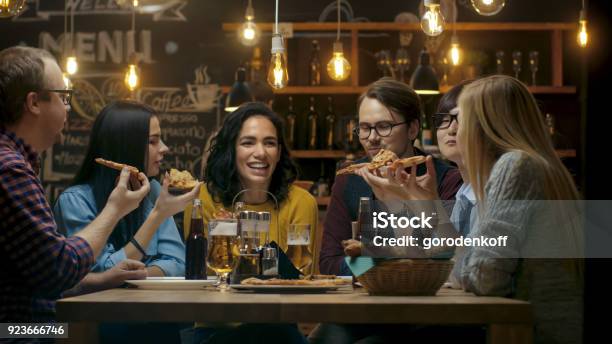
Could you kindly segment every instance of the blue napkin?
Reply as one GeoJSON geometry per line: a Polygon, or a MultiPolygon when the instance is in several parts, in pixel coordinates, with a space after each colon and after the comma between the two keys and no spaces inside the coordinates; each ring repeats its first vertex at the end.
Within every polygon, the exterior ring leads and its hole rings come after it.
{"type": "MultiPolygon", "coordinates": [[[[355,277],[359,276],[363,274],[378,264],[378,263],[387,260],[394,259],[396,258],[375,258],[362,256],[358,257],[350,257],[348,256],[344,258],[346,263],[355,277]]],[[[431,258],[436,260],[438,259],[443,260],[447,260],[452,258],[454,253],[453,251],[446,251],[448,252],[443,252],[431,258]]]]}

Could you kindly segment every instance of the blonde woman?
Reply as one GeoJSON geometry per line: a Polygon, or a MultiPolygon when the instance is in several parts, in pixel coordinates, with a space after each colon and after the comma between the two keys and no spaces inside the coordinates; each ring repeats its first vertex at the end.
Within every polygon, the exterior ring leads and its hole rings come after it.
{"type": "MultiPolygon", "coordinates": [[[[461,260],[456,262],[460,269],[460,282],[465,290],[481,295],[497,295],[529,300],[533,305],[535,324],[535,340],[539,343],[577,343],[582,341],[582,284],[581,265],[575,259],[544,259],[540,258],[579,257],[582,241],[577,226],[564,225],[571,217],[559,209],[563,207],[557,200],[576,201],[579,197],[571,176],[556,154],[536,102],[524,84],[509,76],[491,76],[476,81],[466,86],[459,97],[459,106],[457,143],[478,203],[478,216],[469,236],[474,238],[508,236],[506,247],[466,247],[461,260]]],[[[421,198],[436,199],[435,170],[428,168],[428,177],[415,178],[404,171],[398,171],[385,180],[365,172],[369,182],[394,192],[405,200],[414,199],[416,194],[421,198]]]]}

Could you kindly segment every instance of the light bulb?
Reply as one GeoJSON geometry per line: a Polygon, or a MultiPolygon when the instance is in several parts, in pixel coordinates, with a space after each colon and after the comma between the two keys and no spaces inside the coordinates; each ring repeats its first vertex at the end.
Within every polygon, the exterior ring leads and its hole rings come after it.
{"type": "Polygon", "coordinates": [[[260,30],[256,24],[251,20],[247,20],[240,28],[238,31],[238,36],[241,43],[246,46],[253,46],[258,43],[260,36],[260,30]]]}
{"type": "Polygon", "coordinates": [[[424,4],[427,9],[423,16],[421,20],[421,27],[425,34],[429,36],[437,36],[441,34],[444,30],[445,24],[445,20],[440,10],[440,0],[424,0],[424,4]]]}
{"type": "Polygon", "coordinates": [[[26,1],[24,0],[0,0],[0,18],[8,18],[16,16],[22,13],[25,9],[25,5],[26,1]]]}
{"type": "Polygon", "coordinates": [[[586,12],[583,10],[581,10],[580,15],[579,25],[578,38],[578,43],[580,47],[584,48],[587,46],[588,42],[588,34],[587,27],[586,12]]]}
{"type": "Polygon", "coordinates": [[[349,61],[344,57],[343,50],[342,42],[334,42],[333,55],[332,59],[328,62],[327,67],[327,71],[329,76],[334,80],[338,81],[342,81],[346,79],[350,76],[351,67],[349,61]]]}
{"type": "Polygon", "coordinates": [[[137,89],[139,85],[139,80],[138,69],[136,65],[132,64],[130,64],[126,73],[124,81],[127,88],[131,91],[133,91],[137,89]]]}
{"type": "Polygon", "coordinates": [[[68,74],[64,72],[65,73],[62,73],[63,82],[64,82],[65,89],[69,90],[73,88],[73,85],[68,74]]]}
{"type": "Polygon", "coordinates": [[[66,71],[69,75],[73,75],[77,73],[78,69],[78,63],[76,57],[77,56],[69,56],[66,60],[66,71]]]}
{"type": "Polygon", "coordinates": [[[505,4],[505,0],[471,0],[472,6],[477,13],[484,16],[491,16],[496,14],[500,12],[504,8],[505,4]]]}
{"type": "Polygon", "coordinates": [[[453,66],[457,66],[461,64],[461,51],[457,36],[453,36],[451,40],[451,47],[449,52],[450,56],[451,63],[453,66]]]}
{"type": "Polygon", "coordinates": [[[271,60],[268,68],[267,79],[268,84],[275,89],[279,89],[283,88],[287,85],[289,80],[288,75],[286,58],[281,35],[275,34],[272,39],[271,60]]]}

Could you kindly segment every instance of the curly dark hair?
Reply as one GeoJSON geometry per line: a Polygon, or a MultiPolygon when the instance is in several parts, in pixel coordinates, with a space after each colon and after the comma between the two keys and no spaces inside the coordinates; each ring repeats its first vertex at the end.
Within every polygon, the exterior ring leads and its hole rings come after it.
{"type": "Polygon", "coordinates": [[[271,182],[268,191],[274,195],[280,204],[287,199],[290,185],[297,178],[298,172],[296,165],[292,159],[284,138],[284,127],[282,119],[265,104],[257,102],[251,102],[243,105],[227,116],[221,128],[212,141],[209,155],[206,163],[205,178],[208,191],[215,202],[220,202],[226,207],[230,207],[234,197],[242,188],[235,162],[236,156],[235,146],[239,134],[245,121],[252,116],[263,116],[270,120],[276,129],[280,148],[280,159],[273,173],[271,182]]]}

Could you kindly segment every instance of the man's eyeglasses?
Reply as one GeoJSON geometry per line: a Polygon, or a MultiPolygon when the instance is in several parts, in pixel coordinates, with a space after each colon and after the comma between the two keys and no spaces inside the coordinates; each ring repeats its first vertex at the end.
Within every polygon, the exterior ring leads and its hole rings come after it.
{"type": "Polygon", "coordinates": [[[45,90],[41,90],[41,92],[49,92],[58,93],[64,105],[70,105],[73,93],[73,90],[69,89],[58,90],[48,89],[43,89],[45,90]]]}
{"type": "Polygon", "coordinates": [[[369,138],[372,128],[376,131],[377,135],[381,137],[386,137],[390,136],[394,127],[400,125],[408,123],[406,122],[395,123],[385,122],[378,122],[373,126],[363,123],[359,124],[359,126],[354,129],[354,133],[361,139],[365,139],[369,138]]]}
{"type": "Polygon", "coordinates": [[[437,129],[445,129],[449,128],[453,121],[453,120],[458,122],[458,114],[444,113],[437,113],[432,116],[434,127],[437,129]]]}

